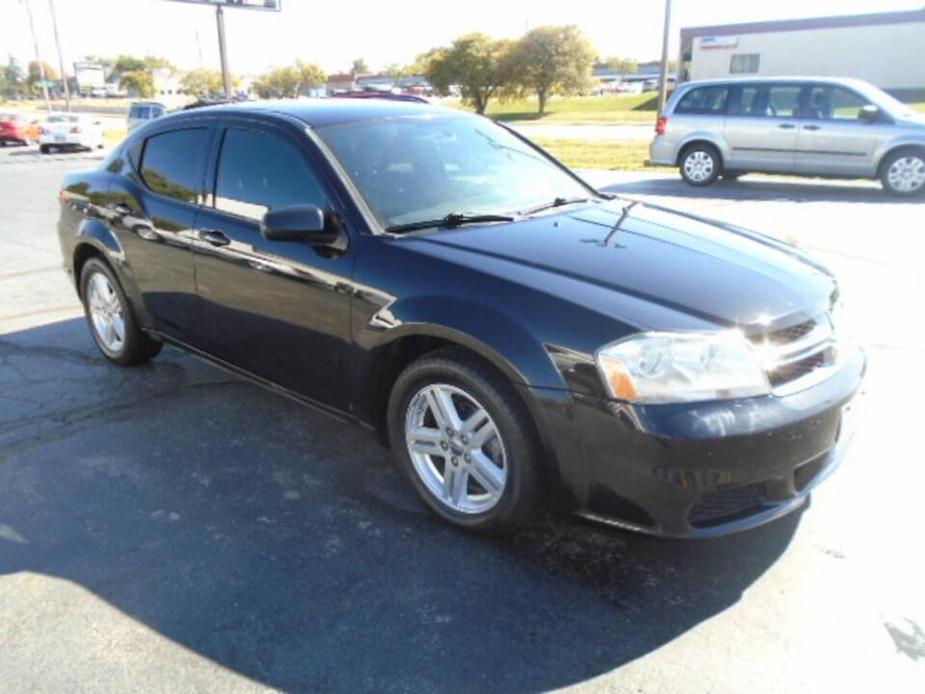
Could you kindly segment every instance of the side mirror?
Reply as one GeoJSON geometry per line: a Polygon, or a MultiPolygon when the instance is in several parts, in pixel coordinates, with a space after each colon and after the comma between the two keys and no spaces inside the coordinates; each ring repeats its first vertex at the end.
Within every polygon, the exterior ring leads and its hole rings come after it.
{"type": "Polygon", "coordinates": [[[862,107],[859,111],[858,118],[863,121],[872,123],[878,121],[880,117],[880,110],[876,105],[869,104],[862,107]]]}
{"type": "Polygon", "coordinates": [[[322,209],[314,205],[294,205],[266,212],[260,224],[261,233],[267,240],[290,241],[302,241],[314,245],[327,245],[335,242],[338,237],[337,231],[326,224],[325,214],[322,209]]]}

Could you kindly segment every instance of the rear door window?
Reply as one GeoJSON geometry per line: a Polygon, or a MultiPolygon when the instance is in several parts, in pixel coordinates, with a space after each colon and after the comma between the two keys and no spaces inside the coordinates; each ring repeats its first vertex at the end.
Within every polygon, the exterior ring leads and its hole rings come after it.
{"type": "Polygon", "coordinates": [[[208,130],[204,128],[194,128],[167,132],[150,137],[146,140],[141,163],[141,176],[147,186],[156,193],[190,203],[195,203],[201,184],[201,176],[202,164],[206,154],[208,141],[208,130]]]}
{"type": "Polygon", "coordinates": [[[772,117],[783,118],[798,117],[805,118],[810,116],[801,114],[809,112],[806,106],[807,89],[798,85],[747,85],[734,88],[729,100],[728,115],[759,117],[772,117]]]}
{"type": "Polygon", "coordinates": [[[682,97],[674,111],[677,114],[720,115],[725,113],[728,89],[724,86],[694,88],[682,97]]]}

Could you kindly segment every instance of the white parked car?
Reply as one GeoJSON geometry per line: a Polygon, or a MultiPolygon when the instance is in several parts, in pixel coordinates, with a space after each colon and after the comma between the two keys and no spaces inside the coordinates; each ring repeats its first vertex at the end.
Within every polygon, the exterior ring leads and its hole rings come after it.
{"type": "Polygon", "coordinates": [[[52,151],[68,148],[78,148],[83,149],[104,148],[104,138],[102,124],[92,116],[81,114],[62,113],[64,114],[53,114],[47,117],[41,127],[39,139],[41,153],[46,154],[52,151]]]}

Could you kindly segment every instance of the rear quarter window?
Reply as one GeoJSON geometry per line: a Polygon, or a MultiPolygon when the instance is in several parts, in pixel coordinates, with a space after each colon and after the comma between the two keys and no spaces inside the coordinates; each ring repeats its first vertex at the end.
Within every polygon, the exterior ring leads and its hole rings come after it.
{"type": "Polygon", "coordinates": [[[153,191],[162,195],[189,203],[195,203],[201,184],[202,163],[205,157],[208,141],[208,130],[203,128],[170,131],[152,136],[146,140],[142,156],[140,171],[144,183],[153,191]]]}
{"type": "Polygon", "coordinates": [[[725,86],[695,88],[683,95],[675,108],[674,113],[681,114],[720,115],[725,112],[728,90],[725,86]]]}

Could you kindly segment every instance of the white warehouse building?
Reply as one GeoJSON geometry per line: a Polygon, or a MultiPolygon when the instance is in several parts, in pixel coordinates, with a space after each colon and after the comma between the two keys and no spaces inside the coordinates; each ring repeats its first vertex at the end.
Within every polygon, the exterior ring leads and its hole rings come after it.
{"type": "Polygon", "coordinates": [[[685,28],[681,30],[680,65],[689,64],[687,78],[693,80],[750,76],[832,76],[864,79],[883,89],[897,92],[925,89],[925,9],[920,10],[685,28]]]}

